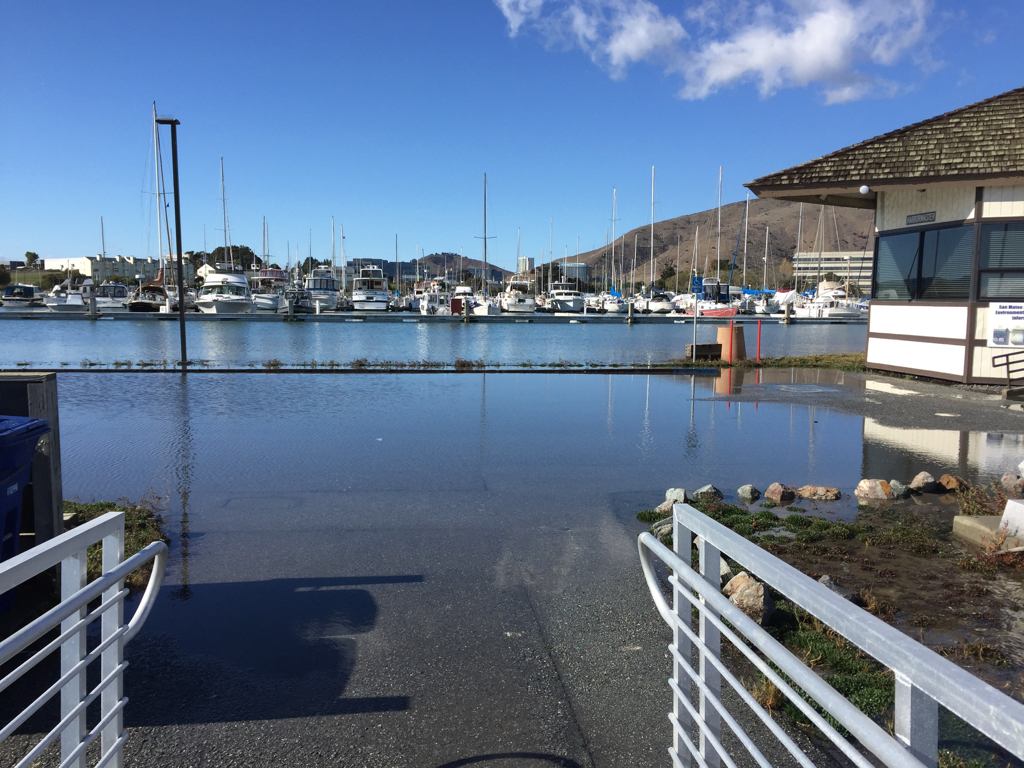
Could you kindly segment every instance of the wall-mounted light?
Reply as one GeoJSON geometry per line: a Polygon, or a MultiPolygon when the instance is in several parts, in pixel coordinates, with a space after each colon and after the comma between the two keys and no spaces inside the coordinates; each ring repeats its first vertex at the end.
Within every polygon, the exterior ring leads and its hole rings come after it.
{"type": "Polygon", "coordinates": [[[866,185],[862,185],[859,189],[860,194],[865,195],[866,195],[871,191],[869,187],[866,185]]]}

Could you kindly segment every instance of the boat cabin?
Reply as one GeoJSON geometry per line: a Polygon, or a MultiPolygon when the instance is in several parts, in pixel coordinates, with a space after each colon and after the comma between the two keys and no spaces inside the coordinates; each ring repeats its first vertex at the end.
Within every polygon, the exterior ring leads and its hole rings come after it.
{"type": "Polygon", "coordinates": [[[970,383],[1004,383],[1006,371],[993,365],[993,358],[1014,350],[1024,350],[1024,147],[1019,128],[1024,122],[1024,91],[1023,87],[862,142],[812,161],[758,179],[745,185],[758,196],[800,202],[874,209],[875,235],[866,357],[868,367],[970,383]]]}

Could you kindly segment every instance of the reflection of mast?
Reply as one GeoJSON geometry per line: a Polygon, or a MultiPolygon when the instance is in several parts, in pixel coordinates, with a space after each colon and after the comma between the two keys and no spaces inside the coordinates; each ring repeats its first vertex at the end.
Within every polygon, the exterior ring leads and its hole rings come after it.
{"type": "Polygon", "coordinates": [[[180,438],[175,470],[177,482],[177,491],[181,505],[180,532],[181,569],[180,578],[181,584],[171,592],[172,599],[186,600],[192,595],[189,583],[189,558],[190,536],[189,504],[192,476],[192,468],[194,452],[189,409],[189,400],[186,389],[187,384],[183,376],[179,386],[181,423],[178,434],[180,438]]]}

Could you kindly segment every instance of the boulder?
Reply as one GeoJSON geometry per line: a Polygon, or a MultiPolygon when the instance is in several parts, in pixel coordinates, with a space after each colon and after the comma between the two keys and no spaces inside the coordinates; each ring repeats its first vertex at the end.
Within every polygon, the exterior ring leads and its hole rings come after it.
{"type": "Polygon", "coordinates": [[[775,607],[774,601],[769,593],[761,583],[743,571],[729,580],[723,591],[730,601],[758,623],[762,624],[768,620],[774,611],[775,607]]]}
{"type": "Polygon", "coordinates": [[[1002,476],[1000,483],[1004,491],[1008,494],[1014,496],[1021,496],[1024,492],[1024,477],[1014,472],[1008,472],[1002,476]]]}
{"type": "Polygon", "coordinates": [[[853,591],[842,586],[828,575],[826,574],[821,577],[818,582],[832,591],[845,599],[850,600],[854,598],[855,594],[853,591]]]}
{"type": "Polygon", "coordinates": [[[671,488],[666,491],[665,497],[666,501],[673,501],[681,503],[688,503],[690,500],[685,489],[679,488],[671,488]]]}
{"type": "Polygon", "coordinates": [[[660,514],[664,516],[671,516],[673,513],[673,507],[676,502],[672,500],[667,500],[656,507],[655,511],[660,514]]]}
{"type": "Polygon", "coordinates": [[[795,498],[795,494],[792,489],[779,483],[775,482],[768,487],[764,494],[765,498],[778,503],[790,501],[795,498]]]}
{"type": "Polygon", "coordinates": [[[838,489],[829,487],[812,485],[806,485],[795,490],[795,493],[804,498],[817,501],[834,501],[841,498],[841,494],[838,489]]]}
{"type": "Polygon", "coordinates": [[[731,580],[733,576],[732,571],[724,557],[720,557],[720,586],[731,580]]]}
{"type": "Polygon", "coordinates": [[[911,490],[923,493],[933,493],[938,491],[940,487],[931,474],[927,472],[923,471],[915,476],[909,485],[911,490]]]}
{"type": "Polygon", "coordinates": [[[855,496],[859,499],[866,499],[883,500],[892,498],[892,489],[889,483],[883,480],[873,479],[862,479],[858,484],[855,490],[855,496]]]}
{"type": "Polygon", "coordinates": [[[665,539],[669,536],[671,536],[673,531],[673,519],[669,517],[654,523],[648,531],[663,543],[666,543],[665,539]]]}
{"type": "Polygon", "coordinates": [[[751,484],[747,484],[742,486],[737,490],[737,494],[740,500],[747,504],[755,503],[761,496],[761,492],[751,484]]]}
{"type": "Polygon", "coordinates": [[[905,484],[897,480],[890,480],[889,482],[894,499],[905,499],[910,497],[912,493],[911,489],[905,484]]]}
{"type": "Polygon", "coordinates": [[[693,495],[693,498],[699,500],[721,500],[723,496],[722,492],[711,484],[708,484],[696,490],[693,495]]]}
{"type": "Polygon", "coordinates": [[[955,491],[968,488],[969,484],[964,480],[958,476],[948,474],[944,474],[939,479],[938,484],[947,491],[955,491]]]}

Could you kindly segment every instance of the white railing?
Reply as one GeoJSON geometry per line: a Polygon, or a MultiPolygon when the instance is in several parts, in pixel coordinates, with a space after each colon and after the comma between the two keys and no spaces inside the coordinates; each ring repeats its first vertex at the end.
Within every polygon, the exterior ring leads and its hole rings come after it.
{"type": "Polygon", "coordinates": [[[650,591],[660,614],[674,632],[671,646],[673,707],[669,717],[673,727],[673,743],[669,751],[674,766],[735,767],[734,760],[722,746],[723,722],[761,768],[771,768],[760,748],[722,703],[722,681],[729,684],[765,727],[756,737],[763,747],[768,733],[805,768],[815,764],[759,703],[721,660],[720,645],[723,637],[787,697],[789,701],[857,767],[871,768],[879,762],[887,766],[935,767],[938,756],[938,708],[939,704],[1018,758],[1024,759],[1024,706],[730,530],[690,506],[674,504],[673,553],[648,532],[639,537],[640,558],[650,591]],[[889,669],[895,674],[895,737],[869,718],[723,595],[720,590],[720,558],[726,555],[889,669]],[[655,557],[671,569],[672,605],[667,602],[654,570],[655,557]],[[854,737],[845,739],[795,688],[800,689],[854,737]],[[691,547],[696,536],[699,556],[698,571],[691,566],[691,547]],[[698,627],[694,632],[692,614],[695,607],[698,627]]]}
{"type": "Polygon", "coordinates": [[[61,768],[86,768],[86,749],[100,736],[100,754],[95,766],[122,766],[122,747],[124,742],[123,709],[128,699],[123,695],[124,645],[138,632],[150,612],[163,579],[168,549],[162,541],[153,543],[124,561],[124,512],[111,512],[0,564],[0,595],[52,567],[60,565],[60,603],[0,643],[0,668],[20,654],[29,656],[0,681],[0,694],[49,655],[60,650],[60,677],[0,730],[0,745],[56,694],[60,694],[60,721],[19,761],[17,767],[30,766],[59,736],[61,768]],[[151,560],[155,561],[147,587],[131,622],[124,623],[124,599],[128,592],[122,579],[151,560]],[[87,549],[94,544],[102,544],[102,575],[91,582],[87,582],[87,549]],[[100,719],[92,729],[87,728],[86,709],[99,697],[100,719]],[[100,619],[100,639],[90,651],[87,636],[87,625],[100,619]],[[98,684],[88,691],[87,667],[98,660],[100,668],[98,684]],[[59,629],[56,638],[48,636],[59,629]]]}

